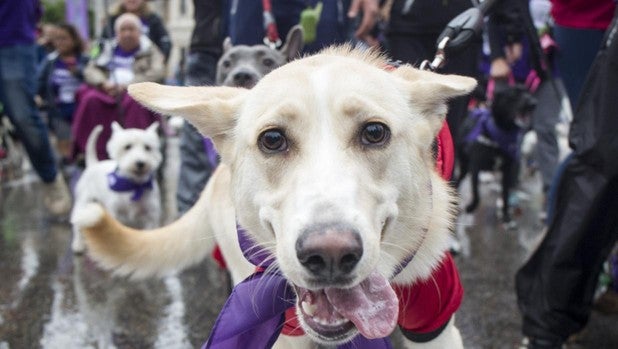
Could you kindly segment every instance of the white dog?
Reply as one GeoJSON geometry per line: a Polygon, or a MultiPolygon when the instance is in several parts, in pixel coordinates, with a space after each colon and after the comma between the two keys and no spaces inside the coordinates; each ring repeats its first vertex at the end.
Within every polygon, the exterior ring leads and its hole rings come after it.
{"type": "MultiPolygon", "coordinates": [[[[291,62],[265,76],[252,90],[226,87],[176,87],[147,83],[131,85],[128,92],[138,101],[158,112],[183,116],[214,141],[223,161],[194,207],[176,222],[142,235],[119,224],[99,206],[89,205],[74,220],[84,230],[91,253],[105,266],[141,276],[188,265],[205,257],[214,234],[232,271],[236,283],[252,271],[241,252],[252,259],[260,249],[266,257],[259,262],[271,265],[244,301],[246,312],[231,315],[226,323],[234,325],[241,316],[254,316],[262,301],[280,301],[279,293],[271,293],[268,285],[279,278],[292,287],[280,295],[293,296],[296,316],[306,336],[297,337],[279,336],[276,346],[286,344],[292,348],[309,348],[314,343],[357,346],[358,333],[377,340],[388,336],[407,315],[430,318],[439,311],[409,314],[409,303],[445,301],[453,290],[439,287],[438,273],[443,267],[454,217],[454,193],[436,171],[431,146],[445,119],[447,99],[471,92],[475,85],[474,79],[423,72],[407,65],[388,71],[386,59],[375,52],[359,51],[344,47],[327,49],[319,54],[291,62]],[[418,293],[419,301],[401,297],[393,289],[411,288],[428,284],[429,293],[418,293]],[[236,231],[236,222],[247,231],[241,251],[236,231]]],[[[434,334],[417,341],[411,333],[405,332],[410,348],[462,348],[462,342],[450,311],[434,334]]],[[[214,329],[210,340],[222,339],[221,328],[214,329]]],[[[249,287],[253,278],[239,285],[249,287]]],[[[220,320],[231,308],[226,306],[220,320]]],[[[242,292],[234,291],[230,300],[242,292]]]]}
{"type": "MultiPolygon", "coordinates": [[[[95,145],[97,139],[104,127],[100,125],[94,128],[87,141],[86,158],[86,167],[77,183],[75,190],[75,202],[72,214],[72,221],[75,214],[85,205],[91,202],[98,202],[111,212],[115,218],[127,225],[137,228],[153,228],[160,225],[162,214],[160,192],[155,176],[162,160],[159,137],[157,133],[158,123],[154,123],[145,130],[139,129],[124,129],[115,121],[112,125],[112,135],[107,144],[107,149],[110,159],[102,161],[97,160],[95,145]]],[[[74,252],[79,253],[83,252],[85,248],[79,228],[73,224],[73,233],[72,248],[74,252]]]]}

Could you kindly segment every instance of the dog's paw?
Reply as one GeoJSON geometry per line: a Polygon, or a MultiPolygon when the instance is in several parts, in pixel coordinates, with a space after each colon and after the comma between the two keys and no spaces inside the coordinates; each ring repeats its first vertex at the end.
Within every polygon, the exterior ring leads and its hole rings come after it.
{"type": "Polygon", "coordinates": [[[71,223],[75,226],[79,228],[88,228],[93,226],[100,222],[104,215],[104,209],[100,204],[92,202],[93,203],[88,203],[82,207],[76,208],[73,213],[71,217],[71,223]]]}

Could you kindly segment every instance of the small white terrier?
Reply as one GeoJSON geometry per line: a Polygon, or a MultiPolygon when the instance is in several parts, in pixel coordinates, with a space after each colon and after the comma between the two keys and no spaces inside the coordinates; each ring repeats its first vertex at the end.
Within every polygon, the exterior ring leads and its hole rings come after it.
{"type": "MultiPolygon", "coordinates": [[[[162,161],[159,137],[157,133],[158,123],[153,124],[145,130],[139,129],[123,129],[116,121],[112,125],[112,135],[107,144],[107,150],[110,160],[98,161],[95,147],[97,139],[104,128],[99,124],[89,136],[86,149],[86,168],[77,183],[75,190],[75,202],[71,216],[72,223],[76,213],[87,204],[91,202],[97,202],[104,206],[115,218],[131,227],[141,229],[151,229],[160,225],[162,214],[160,192],[155,176],[156,172],[162,161]]],[[[86,249],[81,233],[73,223],[73,231],[72,250],[76,253],[81,253],[86,249]]]]}

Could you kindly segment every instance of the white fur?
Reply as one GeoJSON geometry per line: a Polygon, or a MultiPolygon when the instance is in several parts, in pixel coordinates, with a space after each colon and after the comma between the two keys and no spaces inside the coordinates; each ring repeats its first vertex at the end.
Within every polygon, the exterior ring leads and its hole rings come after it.
{"type": "MultiPolygon", "coordinates": [[[[415,257],[400,274],[389,281],[393,284],[409,285],[429,277],[445,255],[454,221],[454,193],[436,171],[430,147],[445,119],[447,99],[470,92],[475,85],[474,79],[423,72],[406,65],[392,71],[384,71],[385,59],[375,54],[342,48],[331,48],[318,55],[292,62],[268,74],[251,90],[226,87],[175,87],[146,83],[131,85],[128,91],[135,99],[160,113],[183,116],[214,141],[223,163],[192,210],[176,222],[155,231],[158,237],[156,241],[135,240],[137,235],[125,230],[106,241],[101,230],[88,232],[89,240],[108,255],[130,257],[132,269],[165,261],[170,265],[184,265],[196,257],[196,245],[204,247],[210,239],[206,238],[183,247],[187,253],[170,252],[169,246],[180,247],[180,240],[197,236],[197,231],[208,231],[220,245],[236,281],[252,270],[239,268],[245,261],[241,258],[236,239],[235,222],[239,222],[257,242],[275,255],[275,263],[290,284],[310,289],[308,271],[301,265],[295,246],[303,232],[325,223],[342,224],[357,232],[364,252],[353,270],[348,272],[350,288],[376,272],[386,276],[392,275],[402,261],[415,252],[415,257]],[[384,145],[363,146],[360,135],[365,126],[378,121],[390,129],[390,140],[384,145]],[[259,146],[260,136],[266,130],[283,130],[290,146],[282,152],[269,153],[259,146]],[[115,252],[113,239],[134,241],[133,245],[155,250],[147,255],[137,250],[115,252]],[[187,224],[188,218],[204,220],[204,225],[187,224]]],[[[405,343],[408,348],[462,348],[461,338],[452,321],[435,340],[423,344],[405,343]]],[[[308,348],[316,346],[309,340],[324,341],[310,332],[299,318],[310,339],[281,337],[275,348],[308,348]]]]}
{"type": "Polygon", "coordinates": [[[89,202],[82,207],[75,207],[72,213],[71,222],[74,226],[85,228],[89,228],[95,226],[101,219],[103,217],[104,211],[103,207],[99,204],[93,202],[89,202]]]}
{"type": "Polygon", "coordinates": [[[116,218],[121,222],[135,228],[153,228],[160,225],[162,212],[161,205],[160,192],[156,179],[156,172],[162,161],[159,138],[157,133],[158,123],[153,124],[145,130],[137,129],[124,129],[116,121],[112,125],[112,135],[106,146],[110,160],[97,161],[95,146],[96,140],[102,129],[101,125],[97,126],[90,135],[87,142],[86,157],[86,167],[75,187],[75,201],[71,217],[71,221],[73,225],[73,235],[72,248],[74,252],[80,253],[84,251],[85,247],[79,227],[94,224],[101,215],[100,207],[97,209],[93,202],[101,204],[116,218]],[[139,183],[145,183],[149,178],[153,178],[153,189],[145,191],[141,198],[135,202],[131,200],[132,192],[116,192],[109,188],[107,175],[117,169],[121,176],[129,178],[139,183]],[[143,168],[138,168],[137,163],[143,163],[143,168]]]}
{"type": "MultiPolygon", "coordinates": [[[[385,276],[390,275],[405,258],[415,252],[414,260],[390,282],[405,285],[430,277],[447,250],[453,219],[453,194],[444,180],[435,172],[431,152],[431,143],[444,121],[447,99],[469,92],[475,84],[471,78],[444,76],[421,71],[405,66],[390,72],[383,70],[384,62],[370,54],[335,49],[322,54],[293,62],[266,75],[251,91],[220,88],[200,88],[178,89],[145,84],[131,86],[129,91],[139,101],[159,112],[181,115],[189,120],[203,133],[212,138],[225,163],[230,165],[232,199],[238,221],[256,241],[274,254],[278,267],[291,284],[312,289],[312,277],[300,263],[295,246],[304,232],[323,223],[342,224],[357,232],[362,242],[362,257],[349,275],[351,288],[376,271],[385,276]],[[361,144],[359,135],[365,126],[373,121],[388,125],[391,135],[388,145],[367,147],[361,144]],[[260,136],[266,130],[282,130],[290,145],[285,151],[272,154],[259,147],[260,136]]],[[[430,343],[414,346],[422,348],[457,348],[462,346],[457,330],[451,323],[441,335],[430,343]]],[[[300,323],[311,337],[311,331],[299,316],[300,323]]],[[[236,261],[230,261],[230,269],[234,270],[236,261]]]]}

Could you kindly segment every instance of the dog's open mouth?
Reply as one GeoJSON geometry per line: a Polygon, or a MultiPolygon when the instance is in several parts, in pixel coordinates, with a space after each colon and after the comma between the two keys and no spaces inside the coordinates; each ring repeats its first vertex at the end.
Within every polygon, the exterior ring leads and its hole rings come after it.
{"type": "Polygon", "coordinates": [[[376,271],[375,271],[364,280],[356,286],[349,288],[325,288],[321,290],[309,290],[296,286],[298,310],[304,324],[319,338],[327,342],[339,342],[347,340],[353,337],[357,329],[365,338],[382,338],[391,334],[397,324],[398,312],[398,299],[388,280],[376,271]]]}

